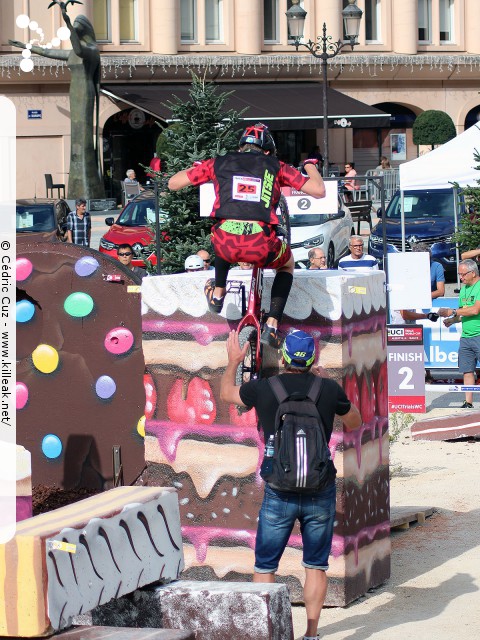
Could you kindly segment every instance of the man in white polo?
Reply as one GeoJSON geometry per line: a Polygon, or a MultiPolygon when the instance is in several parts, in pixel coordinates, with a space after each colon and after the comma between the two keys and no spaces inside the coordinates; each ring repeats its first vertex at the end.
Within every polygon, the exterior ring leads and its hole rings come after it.
{"type": "Polygon", "coordinates": [[[378,265],[376,259],[368,254],[364,253],[364,249],[363,238],[358,235],[351,235],[349,243],[350,254],[340,259],[338,267],[345,270],[355,272],[363,272],[373,270],[378,270],[378,265]]]}

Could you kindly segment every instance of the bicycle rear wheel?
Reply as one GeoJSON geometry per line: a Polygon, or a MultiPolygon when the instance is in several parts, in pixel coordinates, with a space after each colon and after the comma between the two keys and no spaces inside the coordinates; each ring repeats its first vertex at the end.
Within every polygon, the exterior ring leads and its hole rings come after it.
{"type": "Polygon", "coordinates": [[[249,345],[244,360],[238,367],[236,372],[235,381],[235,385],[241,385],[255,377],[257,373],[257,330],[251,326],[246,326],[241,329],[238,337],[240,346],[242,349],[247,342],[249,345]]]}
{"type": "Polygon", "coordinates": [[[287,201],[285,197],[281,195],[278,206],[276,211],[279,221],[277,228],[277,235],[282,236],[290,246],[291,240],[291,233],[289,213],[287,201]]]}

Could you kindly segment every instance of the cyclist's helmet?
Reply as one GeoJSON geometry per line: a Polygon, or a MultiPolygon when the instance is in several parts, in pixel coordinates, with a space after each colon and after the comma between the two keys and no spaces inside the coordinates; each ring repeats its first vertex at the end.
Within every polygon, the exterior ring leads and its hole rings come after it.
{"type": "Polygon", "coordinates": [[[240,139],[239,144],[240,147],[246,144],[251,144],[257,146],[265,151],[269,151],[273,154],[276,149],[275,143],[271,134],[267,126],[261,123],[258,123],[254,125],[247,127],[244,131],[240,139]]]}
{"type": "Polygon", "coordinates": [[[203,260],[200,256],[196,255],[189,255],[185,261],[184,265],[185,271],[200,271],[204,269],[204,265],[203,260]]]}

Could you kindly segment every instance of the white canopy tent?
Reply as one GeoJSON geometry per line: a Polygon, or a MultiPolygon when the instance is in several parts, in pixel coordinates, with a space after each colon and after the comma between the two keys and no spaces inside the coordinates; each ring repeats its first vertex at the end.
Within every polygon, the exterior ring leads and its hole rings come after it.
{"type": "Polygon", "coordinates": [[[480,124],[475,124],[447,143],[428,153],[418,158],[400,165],[399,171],[401,191],[412,190],[450,188],[455,181],[460,187],[471,186],[476,186],[476,180],[480,179],[480,171],[476,170],[474,156],[475,151],[480,152],[480,124]]]}

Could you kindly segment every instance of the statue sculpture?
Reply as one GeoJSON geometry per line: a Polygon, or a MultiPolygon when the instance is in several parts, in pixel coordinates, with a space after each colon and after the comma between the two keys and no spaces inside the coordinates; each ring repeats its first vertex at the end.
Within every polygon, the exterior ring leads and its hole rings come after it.
{"type": "MultiPolygon", "coordinates": [[[[68,4],[83,4],[77,0],[68,0],[64,2],[53,0],[48,7],[56,5],[60,7],[64,21],[70,31],[71,50],[48,48],[32,45],[30,50],[36,54],[66,62],[71,74],[70,89],[71,148],[68,190],[68,199],[83,197],[90,198],[105,198],[103,179],[99,161],[99,99],[100,77],[100,55],[93,26],[86,16],[79,15],[72,24],[67,13],[68,4]],[[93,120],[94,108],[96,113],[95,142],[93,120]]],[[[21,48],[26,48],[25,44],[18,41],[9,40],[10,45],[21,48]]]]}

